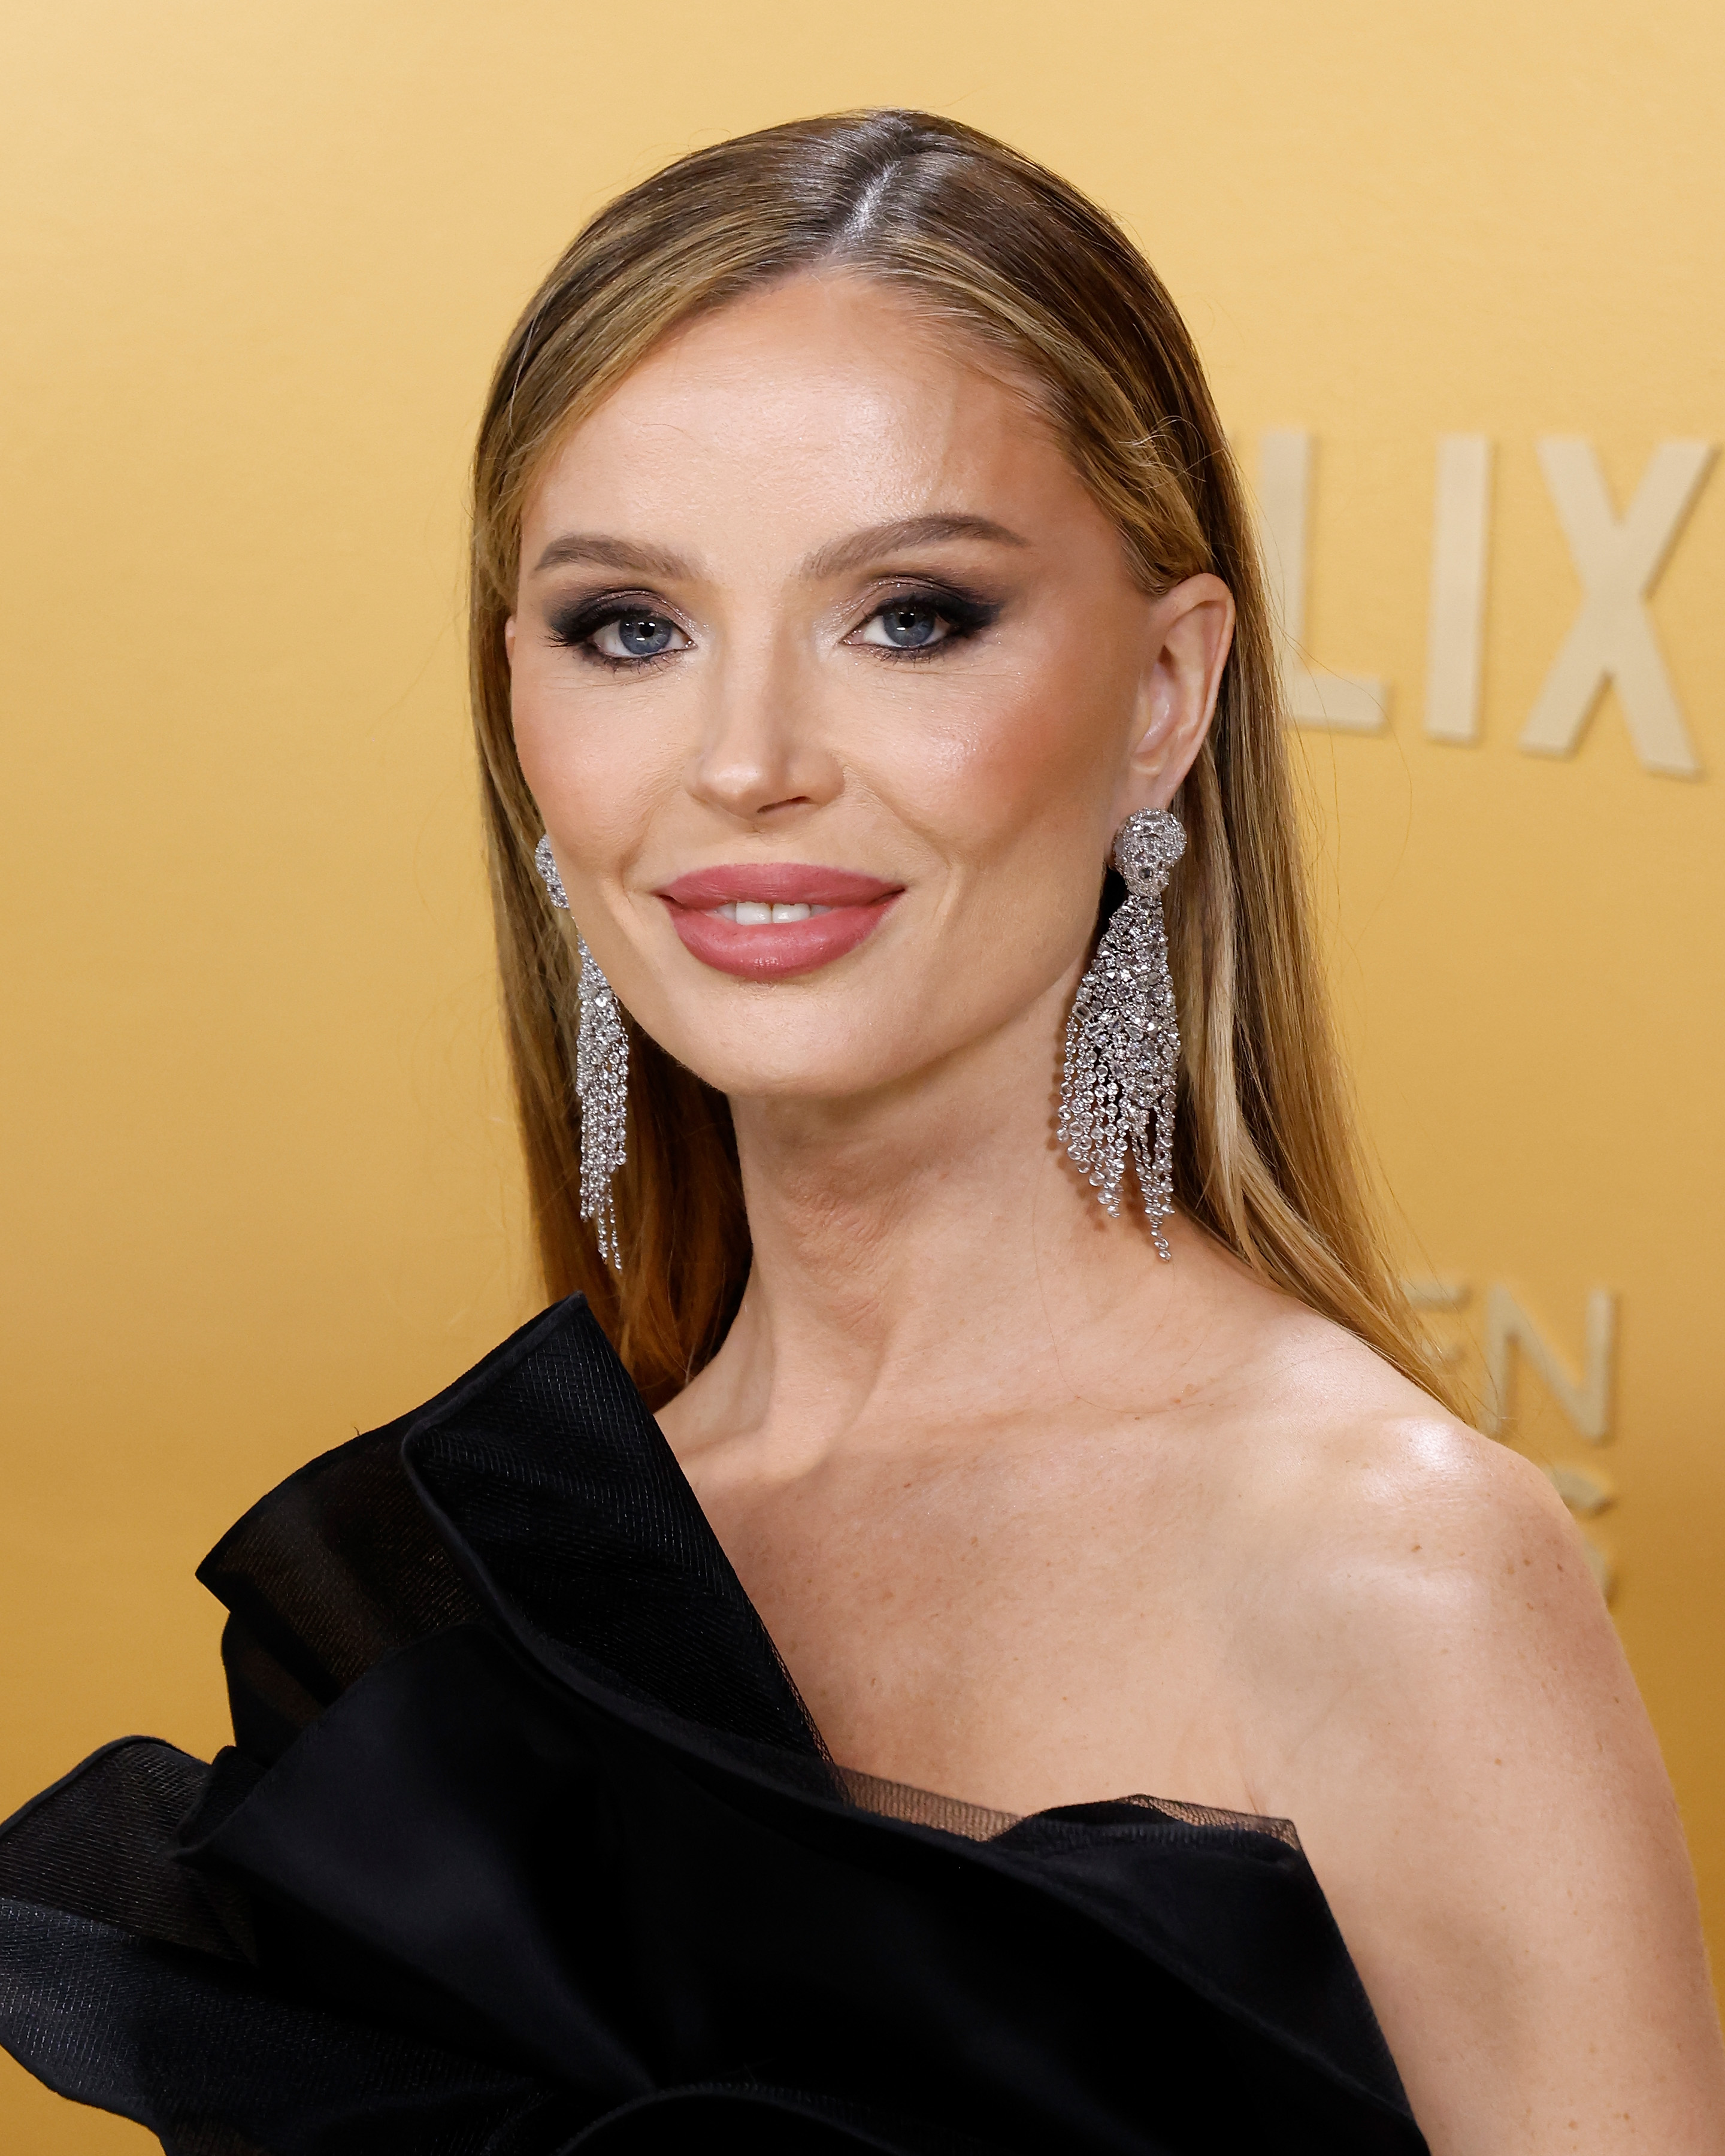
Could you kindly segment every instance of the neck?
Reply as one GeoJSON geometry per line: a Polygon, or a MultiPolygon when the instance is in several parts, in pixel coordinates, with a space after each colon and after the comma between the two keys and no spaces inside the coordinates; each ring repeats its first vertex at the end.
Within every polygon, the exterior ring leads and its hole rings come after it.
{"type": "Polygon", "coordinates": [[[798,1449],[826,1449],[856,1431],[973,1415],[982,1392],[1033,1400],[1085,1367],[1084,1344],[1161,1267],[1140,1217],[1110,1220],[1055,1141],[1060,1038],[1070,984],[1062,984],[1007,1027],[937,1066],[882,1092],[834,1101],[736,1099],[732,1106],[753,1247],[752,1270],[742,1307],[721,1352],[680,1405],[680,1421],[713,1432],[791,1433],[798,1449]]]}

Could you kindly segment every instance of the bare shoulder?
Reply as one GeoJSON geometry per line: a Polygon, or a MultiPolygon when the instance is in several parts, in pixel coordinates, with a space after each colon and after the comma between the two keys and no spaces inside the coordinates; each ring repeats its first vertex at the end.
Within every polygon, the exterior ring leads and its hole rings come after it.
{"type": "Polygon", "coordinates": [[[1255,1527],[1263,1553],[1290,1568],[1284,1585],[1317,1596],[1329,1620],[1336,1597],[1457,1595],[1470,1579],[1496,1599],[1503,1594],[1512,1545],[1519,1569],[1540,1569],[1547,1593],[1577,1597],[1590,1615],[1598,1600],[1567,1513],[1547,1478],[1520,1455],[1468,1427],[1348,1331],[1256,1282],[1237,1277],[1228,1283],[1230,1356],[1226,1373],[1210,1389],[1206,1435],[1240,1506],[1261,1515],[1255,1527]]]}
{"type": "Polygon", "coordinates": [[[1579,1535],[1549,1480],[1522,1456],[1468,1426],[1345,1329],[1254,1279],[1224,1252],[1199,1250],[1194,1282],[1210,1317],[1212,1356],[1184,1450],[1207,1489],[1203,1511],[1214,1535],[1213,1590],[1260,1620],[1250,1657],[1259,1665],[1266,1710],[1303,1711],[1313,1691],[1401,1684],[1435,1661],[1466,1664],[1474,1686],[1524,1667],[1530,1656],[1548,1672],[1559,1662],[1616,1682],[1622,1662],[1579,1535]]]}
{"type": "Polygon", "coordinates": [[[1548,1479],[1523,1456],[1464,1424],[1341,1328],[1301,1313],[1269,1330],[1238,1402],[1239,1497],[1255,1543],[1259,1626],[1245,1649],[1262,1739],[1258,1772],[1301,1807],[1314,1833],[1340,1790],[1353,1810],[1395,1781],[1403,1808],[1430,1801],[1446,1820],[1481,1817],[1498,1805],[1508,1760],[1549,1784],[1567,1764],[1669,1810],[1669,1793],[1635,1687],[1576,1529],[1548,1479]]]}
{"type": "Polygon", "coordinates": [[[1255,1553],[1238,1648],[1253,1791],[1260,1809],[1293,1818],[1384,2024],[1422,2124],[1436,2150],[1725,2149],[1725,2073],[1686,1854],[1657,1745],[1575,1530],[1548,1480],[1522,1457],[1471,1430],[1338,1329],[1297,1312],[1267,1324],[1244,1369],[1230,1424],[1238,1520],[1255,1553]]]}
{"type": "MultiPolygon", "coordinates": [[[[1262,1353],[1244,1373],[1236,1408],[1242,1485],[1255,1493],[1288,1587],[1330,1625],[1354,1608],[1370,1618],[1374,1654],[1387,1651],[1398,1633],[1380,1629],[1399,1612],[1413,1620],[1406,1649],[1419,1655],[1432,1651],[1431,1621],[1440,1610],[1466,1630],[1478,1616],[1512,1617],[1511,1634],[1541,1630],[1545,1622],[1607,1638],[1610,1630],[1574,1528],[1550,1481],[1522,1455],[1467,1425],[1339,1327],[1302,1312],[1267,1332],[1262,1353]]],[[[1494,1622],[1478,1643],[1488,1652],[1508,1644],[1494,1622]]]]}

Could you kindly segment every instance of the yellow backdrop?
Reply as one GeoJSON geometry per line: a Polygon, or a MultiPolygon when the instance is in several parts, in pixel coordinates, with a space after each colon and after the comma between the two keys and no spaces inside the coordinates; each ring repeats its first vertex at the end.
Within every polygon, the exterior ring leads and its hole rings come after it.
{"type": "MultiPolygon", "coordinates": [[[[1204,6],[953,0],[932,11],[831,10],[789,0],[669,0],[632,18],[589,0],[68,0],[9,13],[0,80],[6,337],[0,349],[0,665],[5,669],[5,1419],[0,1429],[0,1812],[120,1731],[152,1731],[207,1756],[223,1737],[215,1610],[190,1572],[223,1526],[302,1458],[426,1395],[525,1314],[533,1297],[494,1013],[463,704],[460,601],[463,462],[490,361],[521,298],[585,213],[675,152],[748,126],[845,105],[920,102],[998,131],[1065,171],[1127,219],[1189,313],[1245,454],[1260,469],[1296,599],[1304,468],[1304,646],[1314,665],[1377,680],[1389,718],[1376,732],[1302,731],[1326,909],[1368,1116],[1439,1331],[1471,1356],[1495,1327],[1520,1406],[1514,1440],[1568,1471],[1592,1535],[1683,1802],[1717,1943],[1725,1939],[1725,1719],[1716,1646],[1725,1617],[1725,1466],[1713,1312],[1725,1158],[1715,1103],[1724,1021],[1725,479],[1706,477],[1645,615],[1635,594],[1674,516],[1684,452],[1624,518],[1659,445],[1725,432],[1718,113],[1725,15],[1697,0],[1630,10],[1604,0],[1206,0],[1204,6]],[[1567,757],[1517,746],[1589,589],[1569,680],[1540,707],[1562,743],[1602,660],[1620,673],[1567,757]],[[1425,690],[1438,439],[1460,434],[1492,445],[1453,454],[1435,701],[1425,690]],[[1477,740],[1433,739],[1469,728],[1469,635],[1485,597],[1477,740]],[[1699,775],[1650,770],[1676,738],[1699,775]]],[[[8,2066],[0,2076],[0,2142],[24,2156],[145,2145],[139,2129],[59,2105],[8,2066]]],[[[1373,721],[1378,705],[1320,675],[1304,700],[1373,721]]]]}

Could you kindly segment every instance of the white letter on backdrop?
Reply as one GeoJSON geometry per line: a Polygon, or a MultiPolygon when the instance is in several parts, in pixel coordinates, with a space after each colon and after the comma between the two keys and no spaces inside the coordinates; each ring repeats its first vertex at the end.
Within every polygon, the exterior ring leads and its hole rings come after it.
{"type": "Polygon", "coordinates": [[[1495,1435],[1508,1416],[1512,1396],[1512,1354],[1517,1347],[1527,1355],[1581,1436],[1593,1444],[1604,1442],[1609,1432],[1611,1381],[1615,1342],[1615,1299],[1609,1290],[1594,1290],[1586,1299],[1584,1373],[1579,1383],[1571,1377],[1526,1312],[1506,1286],[1492,1286],[1486,1303],[1485,1354],[1487,1377],[1486,1428],[1495,1435]]]}
{"type": "Polygon", "coordinates": [[[1432,739],[1465,743],[1478,739],[1492,445],[1484,434],[1455,434],[1439,438],[1434,520],[1425,731],[1432,739]]]}
{"type": "Polygon", "coordinates": [[[1544,438],[1537,445],[1544,475],[1585,591],[1581,609],[1549,672],[1518,744],[1530,752],[1561,756],[1573,752],[1600,692],[1609,680],[1616,685],[1636,755],[1649,771],[1674,776],[1695,776],[1700,769],[1643,602],[1659,572],[1713,460],[1713,445],[1698,441],[1667,440],[1656,449],[1625,517],[1617,521],[1603,472],[1590,443],[1576,438],[1544,438]]]}
{"type": "Polygon", "coordinates": [[[1312,438],[1305,429],[1266,431],[1260,440],[1259,491],[1271,596],[1281,638],[1282,678],[1289,717],[1301,725],[1360,732],[1376,732],[1384,726],[1387,687],[1377,680],[1314,671],[1299,651],[1305,628],[1307,532],[1308,525],[1312,438]]]}

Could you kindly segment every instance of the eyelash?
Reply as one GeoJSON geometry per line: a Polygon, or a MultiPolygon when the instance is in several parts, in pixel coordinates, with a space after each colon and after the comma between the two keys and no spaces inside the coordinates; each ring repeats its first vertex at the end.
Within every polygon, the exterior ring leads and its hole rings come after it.
{"type": "MultiPolygon", "coordinates": [[[[1000,604],[955,587],[927,582],[899,586],[885,597],[849,633],[854,637],[891,606],[922,603],[932,607],[948,632],[938,642],[927,646],[895,648],[880,644],[864,647],[892,664],[930,661],[952,645],[968,640],[993,624],[1001,611],[1000,604]]],[[[551,620],[548,631],[552,643],[579,653],[588,661],[612,671],[638,671],[655,668],[678,654],[674,652],[621,658],[594,650],[592,640],[605,626],[638,613],[671,620],[647,593],[611,593],[583,603],[551,620]]]]}
{"type": "Polygon", "coordinates": [[[952,646],[969,640],[998,619],[1002,604],[955,587],[929,582],[900,586],[882,598],[851,633],[853,636],[893,606],[927,604],[947,626],[947,634],[937,643],[922,647],[901,647],[871,644],[865,648],[894,664],[932,661],[952,646]]]}
{"type": "Polygon", "coordinates": [[[637,615],[670,620],[649,593],[610,593],[583,602],[552,619],[548,626],[551,642],[578,652],[584,660],[612,671],[634,671],[654,668],[677,654],[670,652],[625,658],[594,650],[592,640],[606,625],[637,615]]]}

